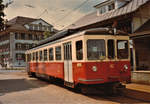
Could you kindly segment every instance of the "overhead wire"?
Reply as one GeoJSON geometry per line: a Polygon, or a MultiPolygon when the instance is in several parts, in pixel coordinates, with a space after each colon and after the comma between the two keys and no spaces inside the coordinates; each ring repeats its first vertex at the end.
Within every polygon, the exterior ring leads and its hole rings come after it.
{"type": "MultiPolygon", "coordinates": [[[[86,0],[79,5],[73,9],[71,10],[65,15],[57,20],[56,19],[55,25],[59,25],[57,24],[62,20],[63,20],[68,16],[73,13],[77,10],[79,9],[89,1],[90,0],[86,0]]],[[[48,14],[48,10],[46,8],[40,15],[35,18],[37,18],[41,17],[43,15],[47,12],[48,14]]],[[[64,26],[63,25],[63,27],[64,27],[64,26]]]]}
{"type": "Polygon", "coordinates": [[[79,9],[90,0],[87,0],[85,1],[76,7],[74,9],[70,11],[65,15],[61,18],[56,21],[57,22],[59,23],[59,21],[65,19],[66,17],[74,12],[79,9]]]}
{"type": "Polygon", "coordinates": [[[46,8],[40,15],[35,18],[38,18],[45,14],[45,13],[49,13],[48,12],[46,8]]]}

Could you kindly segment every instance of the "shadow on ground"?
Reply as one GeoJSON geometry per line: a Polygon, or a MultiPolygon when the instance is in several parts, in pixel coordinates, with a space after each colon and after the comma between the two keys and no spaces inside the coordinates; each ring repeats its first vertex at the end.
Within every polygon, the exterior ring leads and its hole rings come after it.
{"type": "Polygon", "coordinates": [[[32,79],[34,80],[30,79],[32,80],[22,79],[3,79],[5,80],[0,80],[0,96],[2,96],[7,93],[15,92],[29,90],[37,88],[46,86],[48,84],[41,84],[35,85],[34,82],[36,82],[41,83],[39,81],[32,79]]]}
{"type": "Polygon", "coordinates": [[[134,90],[126,89],[125,94],[121,95],[117,95],[113,96],[102,94],[90,94],[85,96],[98,100],[104,100],[108,101],[106,100],[110,101],[115,102],[122,104],[139,104],[143,103],[150,104],[150,93],[138,91],[134,90]]]}
{"type": "MultiPolygon", "coordinates": [[[[83,95],[88,97],[94,99],[102,101],[102,100],[105,101],[110,101],[122,104],[138,104],[145,103],[150,104],[150,93],[135,91],[136,90],[132,91],[134,90],[131,91],[130,89],[126,89],[125,94],[121,95],[113,95],[113,96],[105,94],[104,91],[100,91],[99,93],[93,94],[84,94],[83,95]],[[141,96],[136,96],[139,95],[141,96]]],[[[71,88],[69,88],[62,85],[64,84],[61,84],[55,83],[56,86],[62,87],[70,91],[80,94],[82,94],[80,91],[77,91],[71,88]]]]}
{"type": "Polygon", "coordinates": [[[142,101],[146,101],[149,102],[149,104],[150,104],[150,97],[150,93],[148,92],[139,91],[131,89],[126,89],[125,93],[125,97],[126,96],[130,98],[133,98],[138,99],[142,101]]]}

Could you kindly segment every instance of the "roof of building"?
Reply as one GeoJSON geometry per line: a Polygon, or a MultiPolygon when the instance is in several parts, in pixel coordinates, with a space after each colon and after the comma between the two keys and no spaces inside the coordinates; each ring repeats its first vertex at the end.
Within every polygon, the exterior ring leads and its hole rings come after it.
{"type": "Polygon", "coordinates": [[[130,36],[131,38],[141,36],[146,36],[150,34],[150,19],[145,23],[138,29],[132,34],[130,36]]]}
{"type": "Polygon", "coordinates": [[[136,33],[146,31],[150,31],[150,18],[147,22],[142,25],[139,29],[134,32],[136,33]]]}
{"type": "Polygon", "coordinates": [[[149,0],[134,0],[130,1],[127,5],[122,7],[118,9],[115,9],[105,13],[98,16],[97,17],[97,12],[93,12],[85,16],[84,16],[66,28],[72,29],[75,29],[87,26],[93,24],[98,23],[114,18],[125,15],[131,13],[135,12],[137,10],[143,5],[147,3],[149,1],[150,1],[150,0],[149,0]]]}
{"type": "Polygon", "coordinates": [[[38,20],[38,19],[31,18],[27,17],[18,16],[8,21],[6,24],[10,25],[17,24],[21,24],[21,25],[25,24],[38,20]]]}
{"type": "MultiPolygon", "coordinates": [[[[12,19],[7,22],[6,23],[6,28],[9,30],[22,30],[27,31],[27,29],[23,26],[26,24],[28,24],[38,20],[42,20],[43,21],[51,26],[53,26],[42,19],[41,18],[39,19],[27,17],[18,16],[12,19]]],[[[55,28],[54,30],[56,30],[55,28]]]]}

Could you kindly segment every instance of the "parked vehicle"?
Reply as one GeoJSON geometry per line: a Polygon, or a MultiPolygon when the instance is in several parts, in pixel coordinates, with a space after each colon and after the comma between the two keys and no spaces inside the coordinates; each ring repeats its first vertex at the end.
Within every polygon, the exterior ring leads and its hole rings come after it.
{"type": "Polygon", "coordinates": [[[39,76],[41,75],[49,78],[50,79],[60,79],[64,81],[64,85],[74,88],[79,87],[84,91],[84,89],[90,86],[98,87],[102,86],[108,90],[116,91],[116,88],[123,88],[121,82],[125,81],[129,82],[131,77],[130,70],[130,63],[129,40],[129,36],[121,31],[116,31],[116,33],[113,29],[105,28],[94,28],[96,29],[91,29],[79,32],[69,30],[61,32],[56,34],[50,38],[42,42],[37,46],[31,49],[26,52],[27,66],[28,74],[32,76],[39,76]]]}

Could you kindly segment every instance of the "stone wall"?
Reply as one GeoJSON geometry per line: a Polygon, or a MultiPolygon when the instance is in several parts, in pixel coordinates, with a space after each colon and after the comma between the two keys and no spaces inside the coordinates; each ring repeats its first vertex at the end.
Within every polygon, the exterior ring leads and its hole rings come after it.
{"type": "Polygon", "coordinates": [[[132,77],[131,78],[132,82],[146,84],[150,84],[150,71],[136,71],[132,72],[132,76],[131,74],[132,77]]]}

